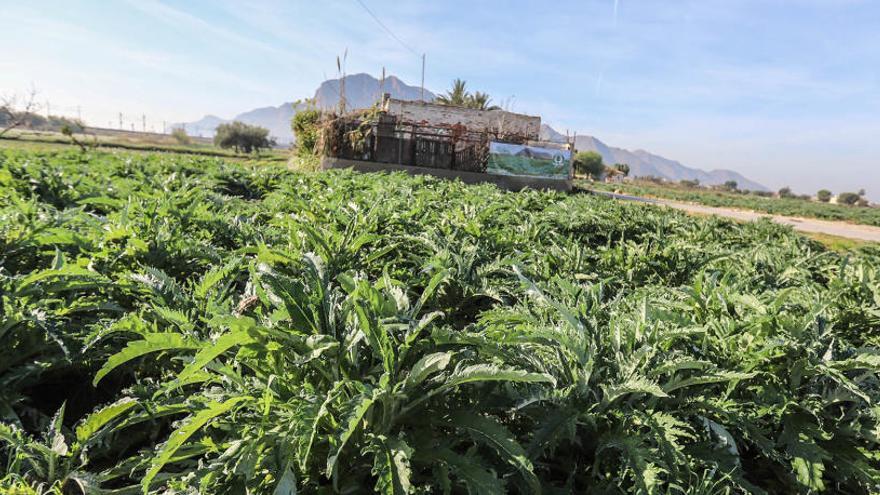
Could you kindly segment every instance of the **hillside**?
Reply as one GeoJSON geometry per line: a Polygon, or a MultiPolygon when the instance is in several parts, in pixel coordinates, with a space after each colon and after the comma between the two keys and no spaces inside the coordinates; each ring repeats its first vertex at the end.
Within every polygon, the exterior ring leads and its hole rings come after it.
{"type": "MultiPolygon", "coordinates": [[[[707,171],[686,166],[679,162],[640,149],[633,151],[609,146],[596,137],[585,135],[578,135],[575,140],[576,150],[581,151],[595,151],[601,155],[606,164],[625,163],[631,167],[631,176],[638,177],[652,176],[661,177],[671,181],[690,180],[698,180],[703,184],[721,184],[731,180],[736,181],[741,189],[764,191],[768,189],[761,184],[751,180],[734,171],[728,170],[717,170],[707,171]]],[[[559,142],[564,141],[565,136],[546,125],[542,125],[542,139],[559,142]]]]}

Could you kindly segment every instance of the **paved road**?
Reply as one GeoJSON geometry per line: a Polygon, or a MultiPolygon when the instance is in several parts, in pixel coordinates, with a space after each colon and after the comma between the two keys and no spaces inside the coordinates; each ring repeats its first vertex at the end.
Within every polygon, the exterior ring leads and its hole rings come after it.
{"type": "Polygon", "coordinates": [[[743,221],[751,221],[763,218],[768,218],[777,223],[790,226],[797,230],[802,232],[823,234],[871,242],[880,242],[880,227],[871,226],[807,218],[783,216],[738,209],[715,207],[679,202],[663,199],[646,198],[612,193],[601,191],[592,191],[596,194],[621,200],[640,202],[673,208],[696,214],[715,215],[743,221]]]}

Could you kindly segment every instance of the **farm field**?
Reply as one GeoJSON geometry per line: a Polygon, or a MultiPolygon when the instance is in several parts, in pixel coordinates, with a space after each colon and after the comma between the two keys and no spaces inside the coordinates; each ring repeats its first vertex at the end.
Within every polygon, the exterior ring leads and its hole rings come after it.
{"type": "MultiPolygon", "coordinates": [[[[169,152],[236,159],[242,157],[233,151],[220,148],[200,141],[187,144],[180,144],[169,135],[164,135],[120,132],[119,135],[78,133],[74,136],[87,147],[148,152],[169,152]]],[[[72,149],[71,139],[58,132],[47,131],[21,130],[16,129],[11,131],[0,139],[0,148],[11,148],[38,151],[58,151],[72,149]]],[[[270,149],[263,150],[261,159],[266,160],[286,161],[289,154],[287,150],[270,149]]]]}
{"type": "Polygon", "coordinates": [[[618,190],[626,194],[647,197],[665,198],[680,201],[697,203],[709,206],[738,208],[779,215],[824,219],[876,226],[880,226],[880,208],[872,207],[861,207],[822,203],[792,198],[767,198],[745,194],[687,188],[672,184],[664,185],[643,181],[637,181],[633,183],[590,183],[587,187],[607,191],[618,190]]]}
{"type": "Polygon", "coordinates": [[[518,193],[404,174],[292,173],[282,164],[164,153],[41,151],[0,149],[0,493],[102,494],[493,493],[876,493],[880,488],[880,249],[867,245],[841,254],[771,222],[740,223],[582,195],[529,191],[518,193]]]}

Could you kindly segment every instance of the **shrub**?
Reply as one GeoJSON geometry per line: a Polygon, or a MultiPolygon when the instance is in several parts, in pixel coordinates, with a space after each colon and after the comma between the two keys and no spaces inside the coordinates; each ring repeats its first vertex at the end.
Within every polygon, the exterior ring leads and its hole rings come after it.
{"type": "Polygon", "coordinates": [[[298,111],[293,118],[291,124],[292,130],[295,136],[297,153],[300,155],[315,155],[319,134],[319,128],[321,116],[321,112],[314,108],[308,108],[303,110],[298,111]]]}
{"type": "Polygon", "coordinates": [[[573,163],[575,172],[582,175],[585,175],[597,180],[602,178],[605,168],[602,156],[598,153],[594,151],[583,151],[576,154],[573,163]]]}
{"type": "Polygon", "coordinates": [[[795,194],[792,192],[791,188],[786,186],[786,187],[781,188],[778,192],[778,196],[781,198],[794,198],[795,194]]]}
{"type": "Polygon", "coordinates": [[[856,204],[862,198],[857,193],[849,192],[843,192],[837,195],[837,203],[851,206],[856,204]]]}
{"type": "Polygon", "coordinates": [[[831,200],[832,196],[832,192],[826,189],[823,189],[818,191],[816,196],[817,200],[824,203],[828,203],[831,200]]]}
{"type": "Polygon", "coordinates": [[[625,177],[626,177],[630,174],[631,169],[629,165],[624,163],[615,163],[612,168],[619,173],[625,177]]]}
{"type": "Polygon", "coordinates": [[[177,127],[172,130],[171,135],[177,142],[178,144],[185,145],[189,145],[193,142],[191,138],[183,127],[177,127]]]}

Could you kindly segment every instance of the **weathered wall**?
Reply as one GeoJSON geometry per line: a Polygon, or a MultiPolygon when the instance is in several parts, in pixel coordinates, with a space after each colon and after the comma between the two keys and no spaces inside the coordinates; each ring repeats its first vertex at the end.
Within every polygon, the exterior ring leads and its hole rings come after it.
{"type": "Polygon", "coordinates": [[[485,111],[414,101],[405,101],[389,99],[384,102],[384,110],[389,114],[404,122],[421,123],[433,125],[452,125],[461,124],[471,131],[481,131],[485,130],[503,135],[515,135],[526,139],[537,140],[539,136],[541,124],[541,117],[517,114],[500,110],[493,110],[485,111]]]}

